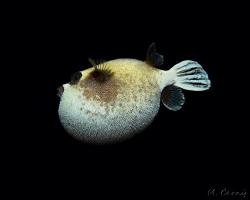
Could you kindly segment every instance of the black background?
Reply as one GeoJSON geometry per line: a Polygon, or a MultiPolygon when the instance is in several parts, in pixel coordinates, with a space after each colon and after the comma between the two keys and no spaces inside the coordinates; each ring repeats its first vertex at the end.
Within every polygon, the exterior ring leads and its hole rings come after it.
{"type": "Polygon", "coordinates": [[[24,115],[19,116],[18,120],[25,131],[16,131],[18,140],[14,139],[13,159],[17,178],[20,174],[19,184],[23,184],[22,180],[26,179],[30,183],[28,187],[42,195],[48,191],[63,193],[69,191],[83,195],[87,193],[106,195],[118,194],[124,195],[133,193],[159,195],[188,198],[201,195],[207,198],[207,189],[212,186],[222,184],[246,185],[248,164],[247,115],[248,102],[247,91],[247,64],[244,60],[247,56],[245,34],[245,12],[235,5],[184,5],[172,6],[153,2],[137,5],[125,1],[116,4],[96,3],[83,5],[62,3],[52,4],[28,5],[32,8],[15,18],[18,34],[14,34],[17,42],[13,45],[22,51],[20,60],[24,63],[22,70],[25,74],[24,82],[28,98],[24,98],[24,115]],[[59,101],[56,88],[64,83],[69,82],[71,74],[89,67],[88,58],[101,58],[107,60],[118,58],[135,58],[144,60],[148,45],[155,41],[158,51],[165,56],[165,64],[159,68],[167,70],[182,60],[189,59],[198,61],[208,73],[212,85],[210,90],[202,92],[194,92],[184,91],[186,101],[183,108],[177,112],[171,112],[162,106],[154,121],[147,130],[128,141],[116,145],[96,146],[86,144],[76,141],[65,132],[59,121],[57,112],[59,101]]]}

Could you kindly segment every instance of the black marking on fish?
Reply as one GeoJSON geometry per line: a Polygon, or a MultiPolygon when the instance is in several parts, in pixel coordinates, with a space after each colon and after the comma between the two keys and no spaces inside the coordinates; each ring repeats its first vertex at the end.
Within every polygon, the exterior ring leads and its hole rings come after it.
{"type": "Polygon", "coordinates": [[[162,55],[158,53],[157,54],[155,43],[152,43],[149,47],[147,51],[146,60],[147,63],[153,66],[159,66],[163,64],[164,63],[164,59],[163,55],[162,55]]]}
{"type": "Polygon", "coordinates": [[[93,73],[92,71],[89,78],[94,79],[99,82],[104,82],[109,80],[113,74],[113,73],[108,67],[104,60],[98,60],[96,61],[90,58],[89,57],[89,62],[93,65],[94,69],[93,73]]]}
{"type": "Polygon", "coordinates": [[[79,71],[77,72],[76,72],[71,75],[71,79],[70,84],[72,85],[77,84],[80,79],[81,79],[82,75],[80,71],[79,71]]]}

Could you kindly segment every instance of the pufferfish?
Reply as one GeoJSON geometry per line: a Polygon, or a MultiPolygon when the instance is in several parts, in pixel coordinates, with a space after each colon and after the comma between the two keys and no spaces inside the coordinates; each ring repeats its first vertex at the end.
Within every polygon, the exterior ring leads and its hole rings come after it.
{"type": "Polygon", "coordinates": [[[162,70],[155,67],[162,65],[164,60],[163,56],[156,51],[155,43],[152,43],[149,47],[147,52],[146,61],[124,58],[107,61],[98,63],[90,59],[92,66],[86,70],[77,72],[72,75],[69,83],[64,84],[58,88],[58,96],[60,96],[60,100],[58,112],[60,121],[66,131],[72,136],[78,140],[89,143],[100,144],[114,143],[126,140],[134,136],[144,130],[153,121],[159,110],[160,102],[170,110],[175,111],[179,110],[183,106],[185,99],[182,90],[199,91],[203,91],[210,88],[210,81],[207,74],[199,63],[191,60],[186,60],[174,65],[170,70],[162,70]]]}

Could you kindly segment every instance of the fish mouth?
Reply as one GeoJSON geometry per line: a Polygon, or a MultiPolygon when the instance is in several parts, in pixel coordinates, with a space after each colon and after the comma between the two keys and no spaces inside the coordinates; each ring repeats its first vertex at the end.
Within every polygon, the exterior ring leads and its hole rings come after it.
{"type": "Polygon", "coordinates": [[[64,91],[64,87],[62,85],[58,87],[57,90],[57,96],[60,97],[61,97],[64,91]]]}

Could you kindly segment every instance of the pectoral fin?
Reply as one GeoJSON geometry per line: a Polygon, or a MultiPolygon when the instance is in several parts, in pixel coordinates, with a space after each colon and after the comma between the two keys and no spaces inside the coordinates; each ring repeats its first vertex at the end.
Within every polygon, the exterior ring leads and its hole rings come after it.
{"type": "Polygon", "coordinates": [[[168,86],[163,89],[161,97],[162,103],[169,109],[173,111],[175,111],[180,110],[185,101],[184,95],[181,88],[176,87],[172,85],[170,86],[168,86]]]}
{"type": "Polygon", "coordinates": [[[163,54],[162,56],[161,54],[157,53],[155,43],[152,43],[149,47],[147,51],[146,60],[147,63],[153,66],[159,66],[163,64],[164,60],[163,54]]]}

